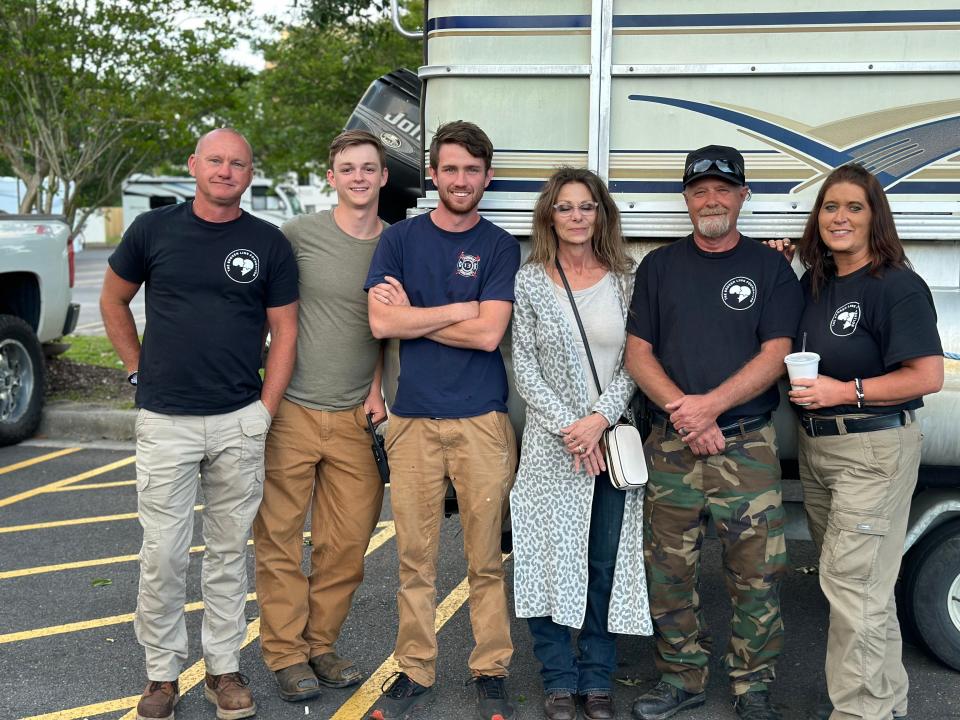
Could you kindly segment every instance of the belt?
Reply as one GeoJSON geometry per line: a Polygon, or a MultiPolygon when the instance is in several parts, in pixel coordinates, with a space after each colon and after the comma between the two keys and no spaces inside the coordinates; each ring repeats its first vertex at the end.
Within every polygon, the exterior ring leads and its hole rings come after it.
{"type": "MultiPolygon", "coordinates": [[[[770,423],[771,419],[771,413],[766,413],[761,415],[745,417],[739,419],[735,422],[719,428],[724,437],[730,438],[756,431],[770,423]]],[[[663,422],[663,427],[666,434],[672,433],[677,434],[667,415],[658,409],[652,408],[650,410],[653,418],[663,422]]]]}
{"type": "Polygon", "coordinates": [[[914,415],[912,411],[902,411],[897,413],[880,415],[865,418],[831,417],[816,417],[809,415],[801,415],[800,424],[809,437],[832,436],[847,434],[868,432],[907,426],[907,417],[914,421],[914,415]]]}

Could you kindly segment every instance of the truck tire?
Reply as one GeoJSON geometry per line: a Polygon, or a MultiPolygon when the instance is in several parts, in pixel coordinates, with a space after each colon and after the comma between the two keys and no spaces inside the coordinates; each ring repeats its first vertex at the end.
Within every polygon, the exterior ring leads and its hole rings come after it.
{"type": "Polygon", "coordinates": [[[904,609],[910,628],[926,648],[941,661],[956,670],[960,670],[960,521],[951,521],[931,531],[905,559],[902,580],[902,601],[907,605],[904,609]]]}
{"type": "Polygon", "coordinates": [[[0,315],[0,446],[15,444],[33,435],[40,422],[45,389],[45,371],[41,345],[31,326],[18,317],[11,315],[0,315]]]}

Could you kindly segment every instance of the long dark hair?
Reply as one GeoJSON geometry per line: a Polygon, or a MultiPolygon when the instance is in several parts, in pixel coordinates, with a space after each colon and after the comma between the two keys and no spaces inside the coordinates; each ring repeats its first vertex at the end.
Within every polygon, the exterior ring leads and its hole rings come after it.
{"type": "Polygon", "coordinates": [[[591,242],[595,255],[602,265],[614,272],[625,273],[631,269],[631,261],[627,254],[620,224],[620,213],[605,184],[594,172],[584,168],[559,167],[546,182],[535,204],[531,237],[531,252],[526,262],[541,263],[548,268],[552,267],[557,253],[558,241],[553,222],[553,207],[562,188],[569,183],[580,183],[587,187],[594,201],[599,202],[591,242]]]}
{"type": "Polygon", "coordinates": [[[811,273],[811,287],[815,299],[828,279],[836,273],[836,264],[819,231],[819,216],[826,193],[833,185],[844,183],[854,184],[863,190],[872,216],[868,237],[868,247],[871,259],[869,273],[879,277],[885,268],[896,267],[909,267],[885,192],[876,177],[860,164],[847,164],[834,169],[823,182],[806,224],[799,246],[800,261],[811,273]]]}

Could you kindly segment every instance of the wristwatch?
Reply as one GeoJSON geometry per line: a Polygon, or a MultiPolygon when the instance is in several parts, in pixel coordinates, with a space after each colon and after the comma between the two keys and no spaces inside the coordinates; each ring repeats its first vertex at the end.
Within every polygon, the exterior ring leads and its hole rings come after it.
{"type": "Polygon", "coordinates": [[[138,385],[138,371],[136,370],[128,375],[127,380],[131,385],[136,386],[138,385]]]}
{"type": "Polygon", "coordinates": [[[861,378],[855,378],[855,391],[857,399],[857,405],[858,409],[863,407],[865,401],[865,397],[861,378]]]}

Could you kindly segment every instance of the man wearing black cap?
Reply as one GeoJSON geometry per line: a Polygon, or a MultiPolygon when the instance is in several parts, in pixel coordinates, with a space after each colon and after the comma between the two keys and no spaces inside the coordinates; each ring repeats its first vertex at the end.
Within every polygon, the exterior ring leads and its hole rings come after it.
{"type": "Polygon", "coordinates": [[[767,692],[784,639],[778,591],[786,560],[779,463],[771,414],[780,400],[775,382],[782,373],[803,305],[798,279],[784,258],[737,231],[738,215],[748,195],[742,154],[730,147],[708,146],[688,154],[683,179],[683,194],[693,226],[692,235],[647,254],[638,270],[629,319],[626,366],[653,406],[653,430],[645,445],[650,472],[645,503],[644,550],[661,682],[636,700],[632,713],[639,720],[660,720],[704,703],[711,641],[700,610],[697,586],[700,551],[708,520],[712,518],[723,546],[726,581],[733,609],[730,643],[724,658],[738,715],[745,720],[780,720],[767,692]]]}

